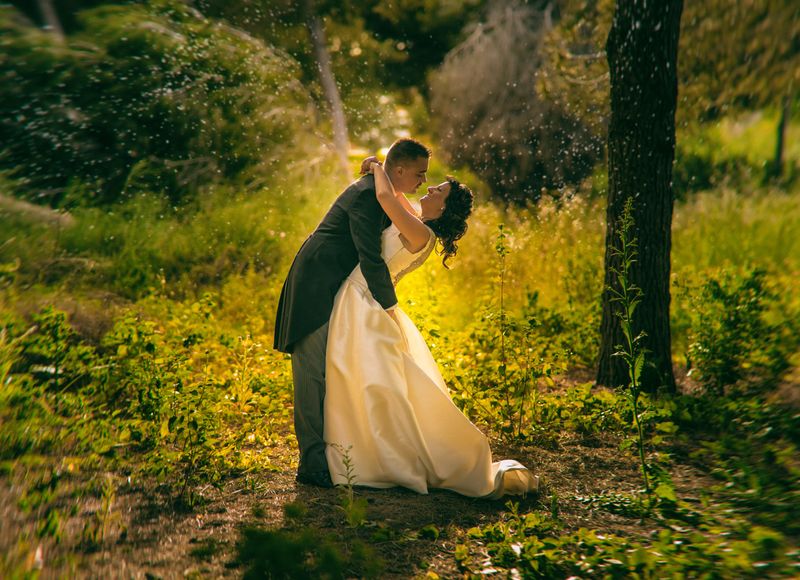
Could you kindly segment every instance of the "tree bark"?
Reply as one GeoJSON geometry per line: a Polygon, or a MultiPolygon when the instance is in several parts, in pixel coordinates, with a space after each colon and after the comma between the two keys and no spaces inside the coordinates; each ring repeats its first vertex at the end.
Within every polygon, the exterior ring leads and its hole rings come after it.
{"type": "Polygon", "coordinates": [[[44,23],[54,34],[58,39],[63,40],[64,38],[64,32],[54,6],[52,0],[37,0],[37,5],[44,23]]]}
{"type": "Polygon", "coordinates": [[[321,84],[327,101],[331,109],[334,146],[339,157],[344,173],[350,175],[348,160],[349,143],[346,119],[343,105],[332,68],[330,56],[327,49],[325,32],[323,23],[315,8],[314,0],[305,0],[304,5],[306,16],[306,24],[309,31],[321,84]]]}
{"type": "Polygon", "coordinates": [[[621,357],[612,356],[624,339],[616,313],[619,306],[612,301],[608,287],[618,287],[611,268],[620,266],[610,250],[617,241],[617,225],[627,198],[633,198],[634,235],[638,240],[638,256],[629,273],[630,282],[642,288],[643,298],[633,318],[634,333],[645,332],[644,347],[649,351],[641,379],[641,388],[651,391],[661,387],[674,392],[675,384],[672,366],[669,311],[670,303],[670,270],[671,224],[673,209],[672,174],[675,146],[675,115],[677,104],[677,51],[683,0],[617,0],[613,20],[606,47],[611,79],[611,113],[608,137],[608,172],[609,176],[605,265],[605,286],[602,303],[601,341],[597,384],[619,386],[627,383],[628,371],[621,357]]]}

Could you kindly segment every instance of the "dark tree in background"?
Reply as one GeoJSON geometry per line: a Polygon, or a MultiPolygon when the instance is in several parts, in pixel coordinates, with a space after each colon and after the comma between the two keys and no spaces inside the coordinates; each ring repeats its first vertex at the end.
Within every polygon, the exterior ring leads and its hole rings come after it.
{"type": "Polygon", "coordinates": [[[588,176],[601,156],[602,141],[593,128],[586,124],[580,111],[570,110],[537,90],[544,61],[544,41],[554,24],[554,8],[551,2],[521,2],[517,0],[504,0],[492,3],[485,20],[476,25],[466,39],[450,52],[441,66],[430,75],[430,98],[431,120],[445,158],[456,166],[467,165],[485,180],[496,199],[521,204],[538,201],[544,191],[554,195],[558,189],[579,183],[588,176]]]}
{"type": "Polygon", "coordinates": [[[46,27],[57,35],[62,37],[71,33],[80,27],[77,16],[80,11],[98,6],[102,4],[125,4],[125,0],[12,0],[9,4],[14,6],[40,27],[46,27]]]}
{"type": "Polygon", "coordinates": [[[346,180],[349,175],[348,157],[349,147],[349,138],[346,119],[343,104],[332,68],[330,55],[328,51],[324,23],[319,13],[314,0],[304,0],[305,21],[308,28],[321,85],[331,110],[331,117],[333,129],[333,143],[340,161],[343,176],[346,180]]]}
{"type": "MultiPolygon", "coordinates": [[[[634,235],[638,240],[638,259],[630,272],[630,282],[642,288],[643,298],[633,318],[635,335],[644,330],[649,363],[642,373],[642,387],[648,391],[664,385],[669,391],[675,389],[671,358],[669,307],[670,303],[669,281],[673,195],[671,182],[675,145],[675,115],[677,104],[677,54],[683,0],[618,0],[606,47],[611,79],[611,114],[608,139],[608,166],[609,178],[605,267],[605,286],[617,285],[612,269],[619,266],[611,249],[617,241],[617,225],[627,199],[633,198],[634,235]]],[[[597,383],[614,387],[627,382],[627,369],[621,358],[612,356],[623,337],[610,292],[603,292],[602,332],[597,383]]]]}
{"type": "Polygon", "coordinates": [[[38,7],[43,19],[47,26],[59,39],[63,39],[64,35],[64,31],[56,10],[53,4],[52,0],[38,0],[37,3],[38,7]]]}

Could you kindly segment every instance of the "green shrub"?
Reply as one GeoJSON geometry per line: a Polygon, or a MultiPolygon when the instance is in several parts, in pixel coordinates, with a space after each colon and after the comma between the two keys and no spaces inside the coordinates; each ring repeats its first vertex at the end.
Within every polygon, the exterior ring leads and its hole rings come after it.
{"type": "Polygon", "coordinates": [[[644,579],[671,578],[763,578],[770,574],[789,575],[792,570],[792,555],[788,539],[778,531],[761,526],[741,529],[732,534],[719,535],[679,526],[663,529],[646,541],[638,541],[610,534],[602,534],[582,528],[573,533],[559,534],[561,524],[537,513],[520,514],[515,505],[509,504],[510,509],[500,522],[468,530],[469,538],[485,544],[486,560],[479,563],[467,545],[456,546],[455,557],[462,571],[473,573],[488,568],[526,578],[557,578],[580,577],[619,579],[632,577],[644,579]]]}
{"type": "Polygon", "coordinates": [[[21,360],[14,370],[32,375],[40,379],[51,388],[59,391],[75,385],[82,380],[87,380],[93,366],[97,364],[94,349],[83,343],[69,324],[65,313],[49,306],[32,316],[33,330],[20,339],[21,353],[21,360]]]}
{"type": "Polygon", "coordinates": [[[769,402],[762,397],[721,396],[709,393],[702,396],[685,396],[675,399],[672,408],[672,419],[677,427],[677,437],[680,442],[692,444],[691,458],[699,468],[707,472],[720,482],[712,491],[718,500],[727,501],[737,511],[746,512],[753,521],[796,535],[800,530],[800,504],[795,500],[800,492],[800,470],[795,459],[800,445],[800,415],[791,407],[769,402]]]}
{"type": "Polygon", "coordinates": [[[358,540],[343,545],[340,536],[323,534],[316,529],[306,528],[295,530],[269,530],[261,528],[250,527],[243,530],[237,546],[237,564],[248,566],[243,577],[247,579],[265,578],[284,579],[307,577],[307,578],[380,577],[383,566],[370,547],[358,540]]]}
{"type": "Polygon", "coordinates": [[[0,167],[11,169],[28,196],[54,205],[112,202],[140,191],[164,193],[173,203],[211,183],[240,178],[245,182],[263,183],[264,177],[279,174],[298,140],[314,140],[307,126],[310,98],[299,82],[299,66],[291,58],[242,33],[207,20],[182,1],[156,0],[145,4],[105,5],[79,13],[80,30],[61,43],[51,34],[31,26],[11,7],[0,8],[0,96],[0,141],[3,145],[0,167]]]}
{"type": "Polygon", "coordinates": [[[767,284],[766,271],[755,269],[740,275],[725,272],[717,277],[709,277],[703,284],[694,300],[696,315],[692,324],[688,356],[692,375],[708,388],[718,393],[739,383],[755,386],[773,386],[783,371],[788,368],[788,357],[793,345],[797,344],[797,329],[770,323],[767,318],[768,311],[780,299],[767,284]]]}

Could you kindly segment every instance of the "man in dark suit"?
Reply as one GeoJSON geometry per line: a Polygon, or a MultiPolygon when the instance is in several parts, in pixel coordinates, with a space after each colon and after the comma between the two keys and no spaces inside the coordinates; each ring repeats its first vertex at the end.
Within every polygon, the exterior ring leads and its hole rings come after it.
{"type": "MultiPolygon", "coordinates": [[[[389,314],[398,304],[387,266],[381,256],[381,233],[391,223],[377,201],[373,175],[365,175],[353,183],[339,196],[314,232],[306,239],[295,258],[283,287],[278,306],[273,348],[291,354],[294,385],[294,424],[300,452],[297,481],[332,488],[323,439],[323,405],[325,393],[325,360],[329,320],[335,296],[346,278],[359,263],[372,296],[389,314]]],[[[397,192],[412,193],[425,181],[430,151],[414,139],[399,139],[387,152],[385,168],[397,192]]]]}

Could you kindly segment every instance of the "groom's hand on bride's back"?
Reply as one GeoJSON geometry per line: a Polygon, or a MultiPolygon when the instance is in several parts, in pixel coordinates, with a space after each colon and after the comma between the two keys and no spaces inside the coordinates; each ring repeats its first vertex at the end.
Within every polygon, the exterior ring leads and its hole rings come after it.
{"type": "Polygon", "coordinates": [[[361,175],[370,174],[373,172],[370,165],[374,162],[376,163],[380,163],[376,156],[369,156],[363,160],[361,165],[360,172],[361,175]]]}

